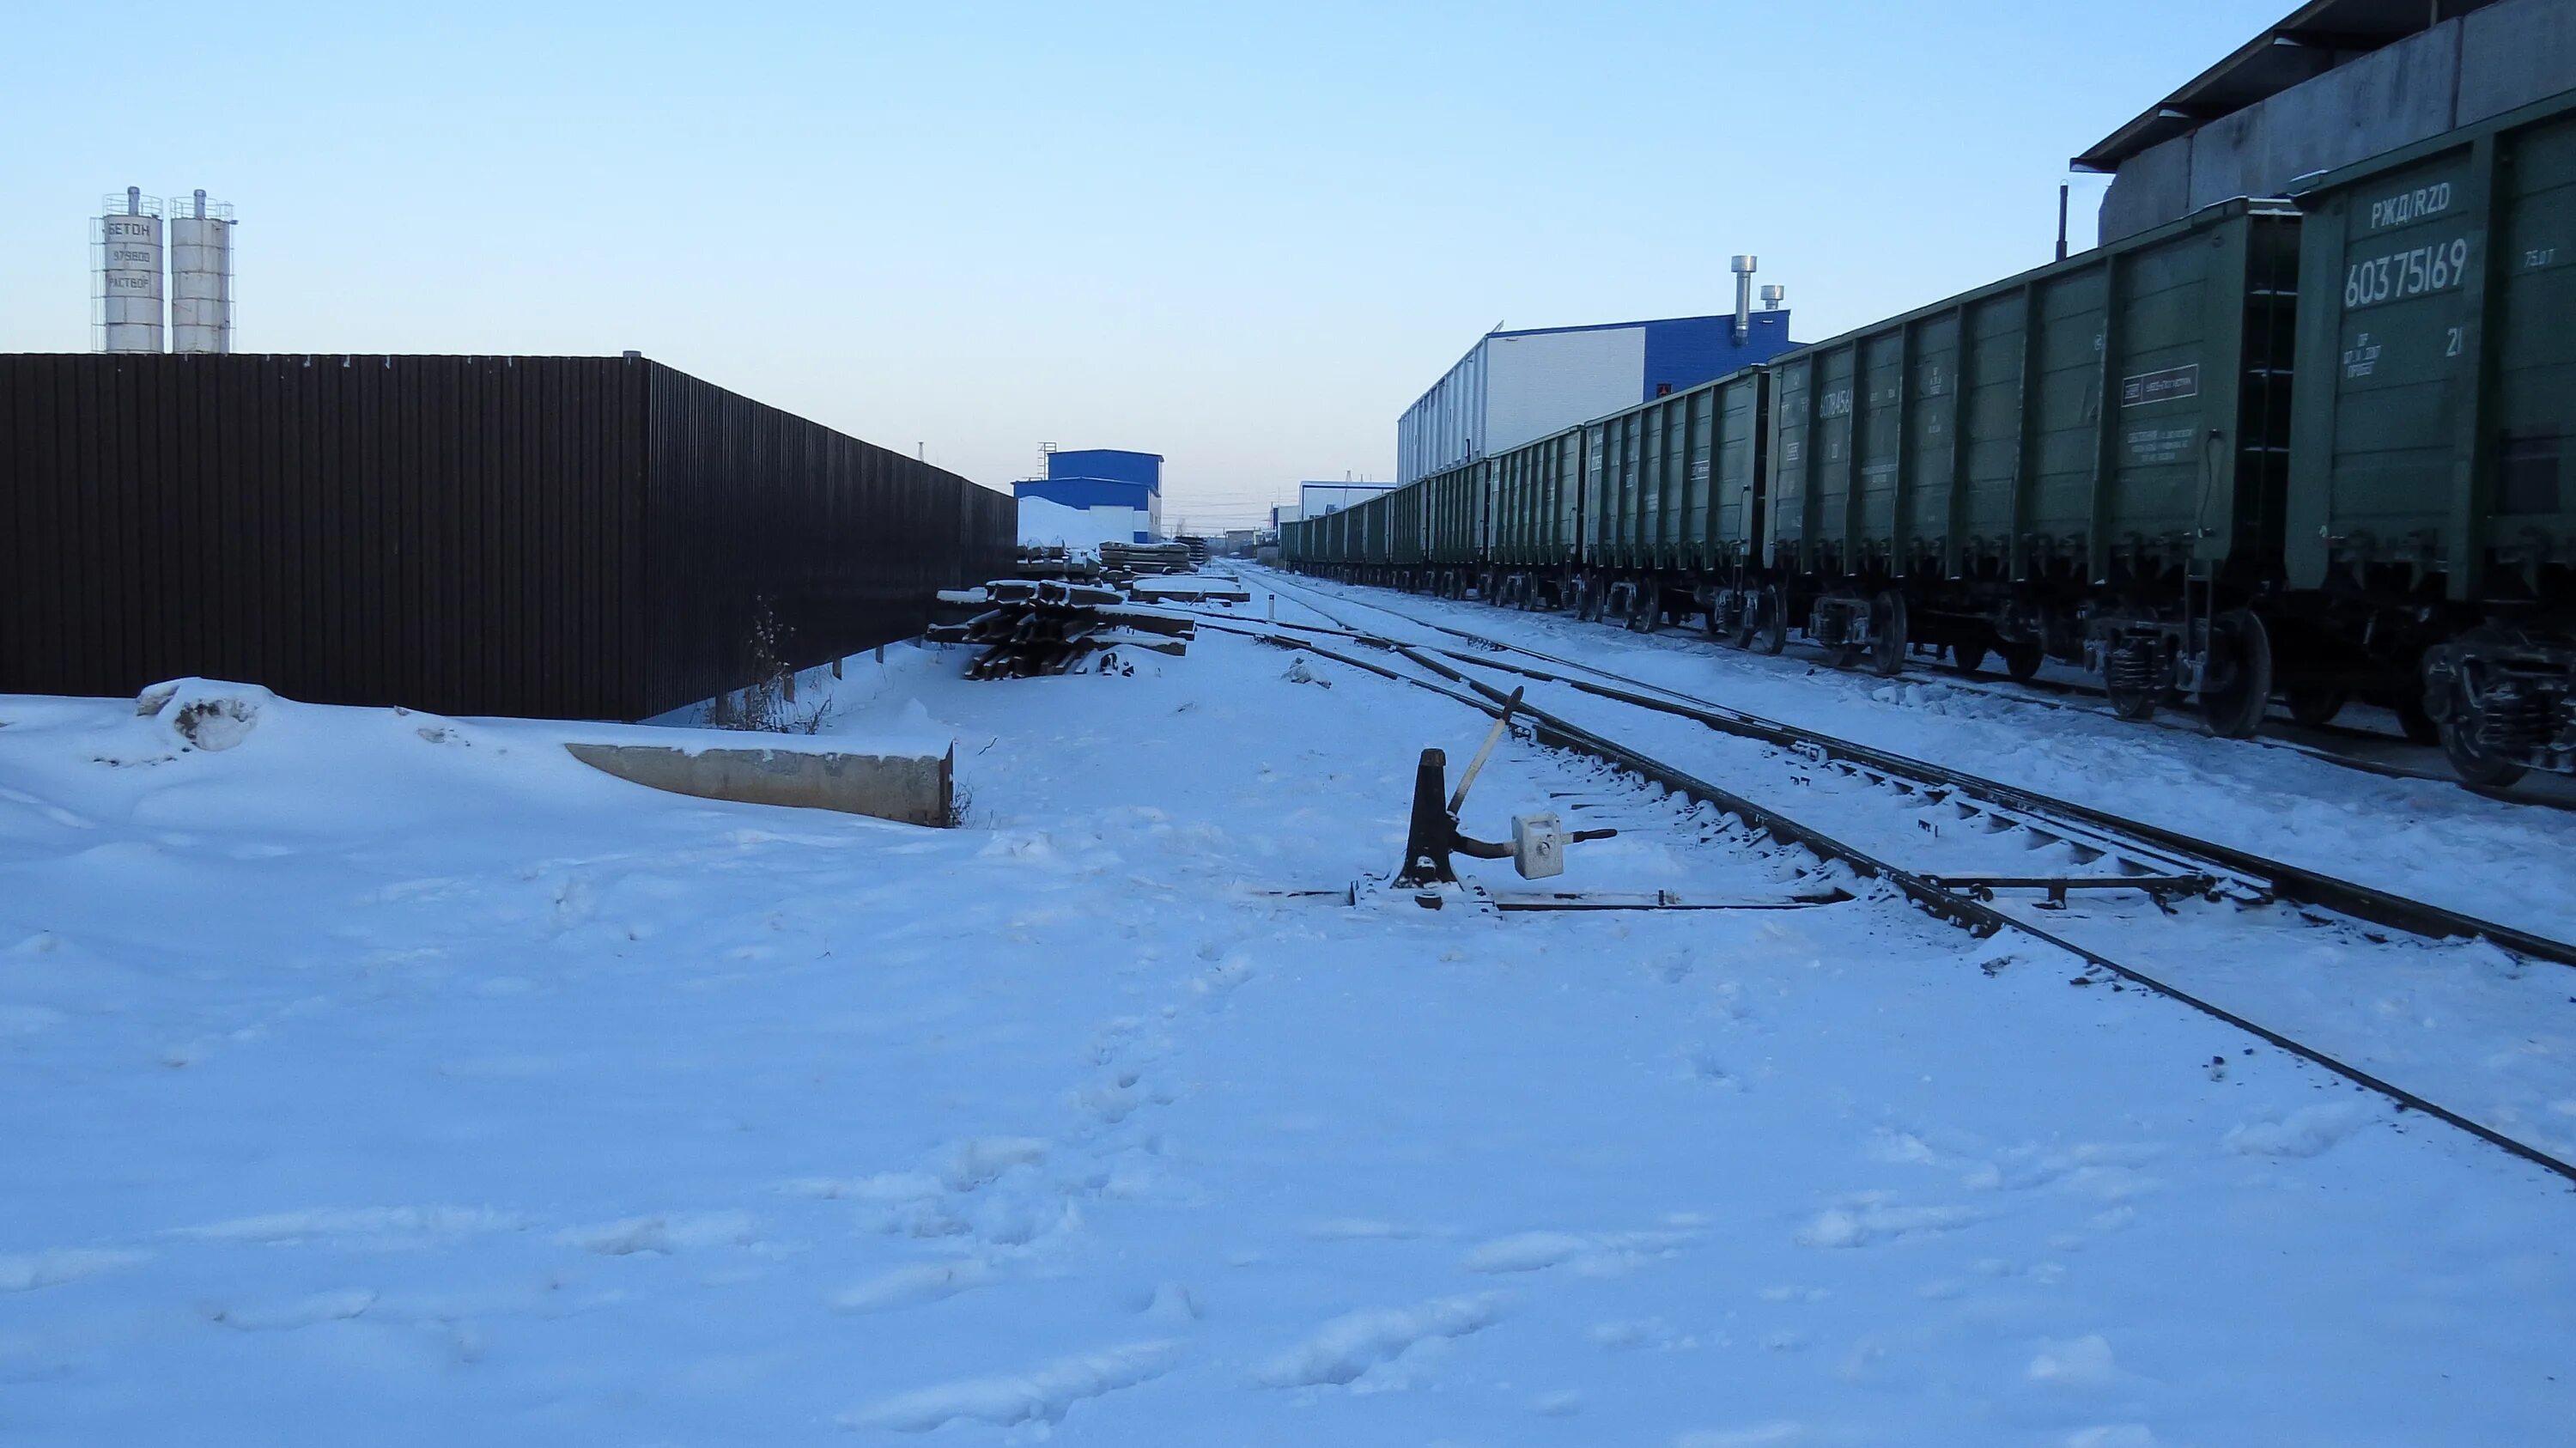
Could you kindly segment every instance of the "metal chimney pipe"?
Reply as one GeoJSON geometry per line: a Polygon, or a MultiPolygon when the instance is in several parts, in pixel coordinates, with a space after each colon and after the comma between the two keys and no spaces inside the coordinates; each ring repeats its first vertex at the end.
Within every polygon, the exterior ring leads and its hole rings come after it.
{"type": "Polygon", "coordinates": [[[140,193],[139,186],[128,186],[128,215],[140,215],[140,193]]]}
{"type": "Polygon", "coordinates": [[[1732,257],[1731,267],[1736,279],[1735,314],[1733,333],[1736,344],[1741,347],[1749,340],[1753,278],[1757,267],[1757,258],[1752,255],[1739,254],[1732,257]]]}

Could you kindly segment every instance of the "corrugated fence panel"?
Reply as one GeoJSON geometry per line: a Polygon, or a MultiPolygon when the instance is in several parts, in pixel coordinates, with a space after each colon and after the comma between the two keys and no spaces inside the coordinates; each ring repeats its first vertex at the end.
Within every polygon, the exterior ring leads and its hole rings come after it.
{"type": "Polygon", "coordinates": [[[650,366],[650,483],[642,553],[651,582],[643,714],[679,706],[731,687],[745,676],[757,620],[765,608],[781,632],[777,649],[790,664],[812,664],[920,633],[935,590],[1009,575],[1015,554],[1015,505],[1008,495],[660,366],[650,366]]]}
{"type": "Polygon", "coordinates": [[[786,659],[807,664],[919,632],[934,589],[1006,575],[1014,553],[1010,497],[651,363],[615,358],[0,355],[0,691],[121,696],[185,673],[244,680],[315,702],[409,705],[445,713],[643,718],[746,683],[751,619],[765,598],[788,630],[786,659]]]}

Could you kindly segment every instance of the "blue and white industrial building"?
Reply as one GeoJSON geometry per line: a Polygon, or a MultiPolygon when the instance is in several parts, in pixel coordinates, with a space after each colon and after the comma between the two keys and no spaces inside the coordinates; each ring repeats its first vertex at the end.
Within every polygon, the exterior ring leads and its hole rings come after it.
{"type": "Polygon", "coordinates": [[[1780,288],[1764,287],[1765,310],[1750,310],[1751,257],[1738,257],[1739,303],[1737,313],[1598,325],[1491,331],[1398,419],[1398,484],[1407,483],[1466,461],[1504,451],[1578,423],[1768,360],[1791,346],[1788,310],[1778,306],[1780,288]]]}
{"type": "Polygon", "coordinates": [[[1299,501],[1295,515],[1300,518],[1319,518],[1368,500],[1392,489],[1396,485],[1389,482],[1307,481],[1299,484],[1299,501]]]}
{"type": "Polygon", "coordinates": [[[1105,541],[1146,543],[1161,536],[1161,455],[1116,449],[1049,451],[1045,476],[1012,484],[1019,503],[1019,539],[1024,543],[1094,547],[1105,541]]]}

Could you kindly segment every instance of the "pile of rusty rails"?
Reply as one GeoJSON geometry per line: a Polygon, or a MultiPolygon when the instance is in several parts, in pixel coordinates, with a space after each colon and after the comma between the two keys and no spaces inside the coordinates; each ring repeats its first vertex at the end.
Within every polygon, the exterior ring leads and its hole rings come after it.
{"type": "Polygon", "coordinates": [[[1125,543],[1105,541],[1099,545],[1099,559],[1105,569],[1137,575],[1183,574],[1195,571],[1200,558],[1194,558],[1191,549],[1181,542],[1153,543],[1125,543]]]}
{"type": "Polygon", "coordinates": [[[1059,580],[1010,579],[991,582],[978,589],[944,591],[937,597],[944,606],[978,609],[963,622],[934,624],[923,635],[929,642],[980,645],[985,649],[965,670],[969,679],[1019,678],[1080,672],[1133,673],[1133,665],[1118,658],[1120,651],[1143,650],[1180,657],[1196,630],[1191,618],[1128,605],[1126,596],[1117,588],[1059,580]]]}
{"type": "Polygon", "coordinates": [[[1111,582],[1110,571],[1095,557],[1077,553],[1062,545],[1023,545],[1019,550],[1015,568],[1015,577],[1034,580],[1053,579],[1094,583],[1111,582]]]}

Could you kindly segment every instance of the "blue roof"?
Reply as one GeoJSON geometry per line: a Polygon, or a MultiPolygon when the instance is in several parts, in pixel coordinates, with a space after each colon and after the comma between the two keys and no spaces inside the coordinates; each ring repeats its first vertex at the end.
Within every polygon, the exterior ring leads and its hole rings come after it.
{"type": "MultiPolygon", "coordinates": [[[[1688,323],[1723,323],[1731,328],[1734,319],[1733,312],[1720,314],[1550,327],[1498,330],[1487,333],[1487,337],[1513,337],[1641,327],[1666,326],[1688,323]]],[[[1782,315],[1785,309],[1775,309],[1768,315],[1782,315]]],[[[1766,314],[1758,311],[1752,314],[1757,319],[1766,314]]]]}
{"type": "Polygon", "coordinates": [[[1789,336],[1790,309],[1783,307],[1749,313],[1747,340],[1739,346],[1732,336],[1734,313],[1554,327],[1494,330],[1484,335],[1437,381],[1409,405],[1406,412],[1420,406],[1483,345],[1491,340],[1606,330],[1644,329],[1647,354],[1644,400],[1650,400],[1658,383],[1670,384],[1677,390],[1771,358],[1798,345],[1789,336]]]}
{"type": "Polygon", "coordinates": [[[1162,455],[1118,449],[1084,449],[1080,450],[1059,450],[1047,456],[1047,477],[1052,480],[1089,479],[1138,484],[1159,493],[1162,455]]]}
{"type": "Polygon", "coordinates": [[[1119,507],[1151,511],[1150,495],[1154,490],[1150,485],[1138,481],[1081,477],[1019,480],[1012,485],[1016,498],[1037,498],[1074,508],[1119,507]]]}

